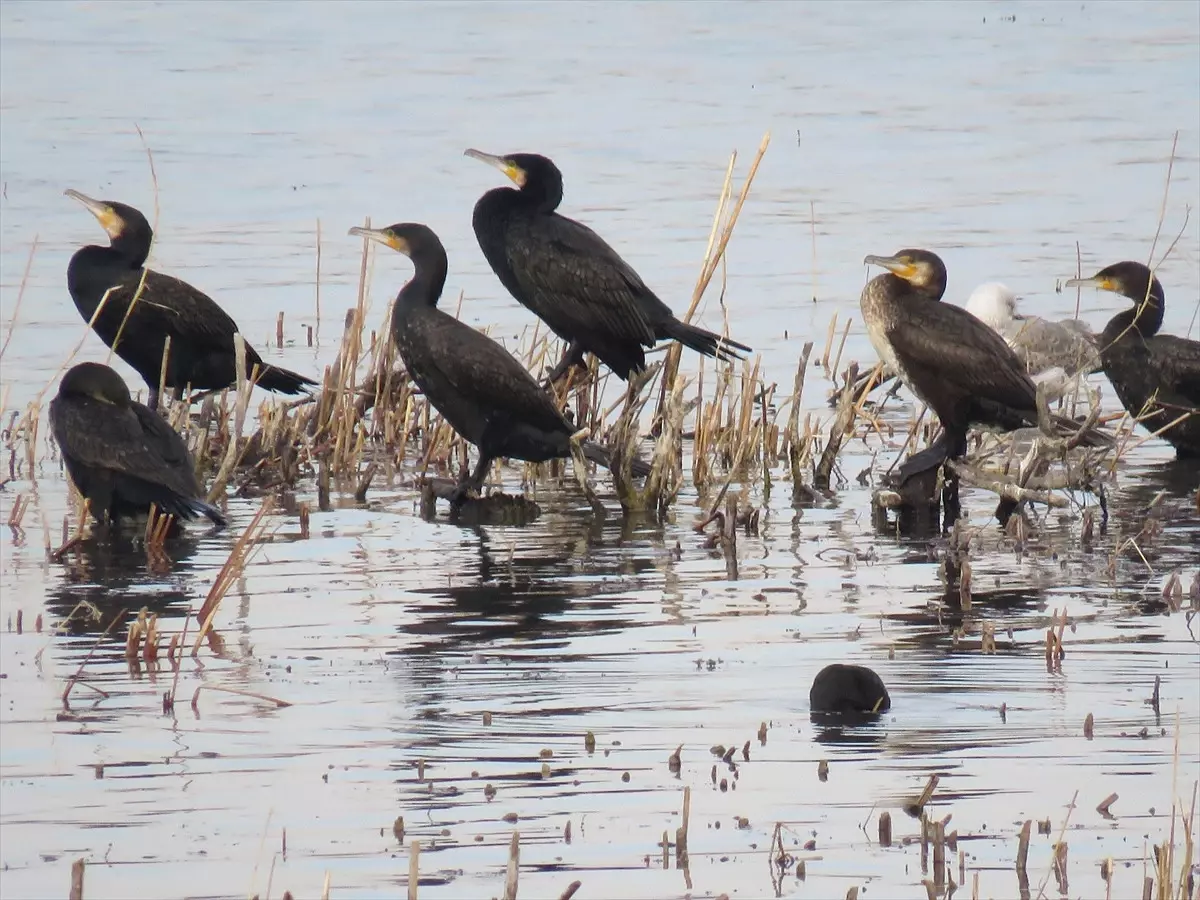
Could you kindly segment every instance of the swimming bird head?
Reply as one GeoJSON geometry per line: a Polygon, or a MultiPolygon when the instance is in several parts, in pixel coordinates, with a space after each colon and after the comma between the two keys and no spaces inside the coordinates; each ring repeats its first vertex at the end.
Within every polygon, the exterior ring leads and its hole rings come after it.
{"type": "Polygon", "coordinates": [[[1004,284],[997,282],[990,282],[979,285],[972,293],[968,299],[966,306],[967,311],[994,329],[1000,331],[1009,325],[1017,317],[1017,305],[1020,298],[1004,284]]]}
{"type": "Polygon", "coordinates": [[[75,365],[64,375],[59,387],[59,396],[88,397],[97,401],[123,408],[131,404],[131,397],[127,385],[116,371],[102,363],[86,362],[75,365]]]}
{"type": "Polygon", "coordinates": [[[904,249],[889,257],[870,255],[864,259],[864,264],[880,266],[907,282],[920,294],[931,300],[940,300],[946,288],[947,274],[944,263],[934,252],[918,249],[904,249]]]}

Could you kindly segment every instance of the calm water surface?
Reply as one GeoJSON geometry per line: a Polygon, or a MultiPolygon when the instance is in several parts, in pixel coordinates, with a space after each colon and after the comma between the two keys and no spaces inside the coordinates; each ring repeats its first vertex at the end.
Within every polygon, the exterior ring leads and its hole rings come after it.
{"type": "MultiPolygon", "coordinates": [[[[665,526],[595,519],[572,480],[538,485],[543,517],[529,527],[470,529],[419,520],[409,470],[371,490],[369,504],[313,514],[311,538],[300,541],[295,514],[274,516],[274,536],[225,599],[217,623],[224,645],[182,665],[175,715],[160,710],[174,673],[134,671],[96,627],[48,632],[83,599],[108,610],[154,608],[173,632],[206,593],[258,501],[231,498],[229,532],[190,528],[165,572],[95,545],[63,564],[46,561],[67,510],[67,487],[51,454],[0,490],[5,522],[18,494],[31,502],[21,529],[0,531],[0,709],[0,895],[62,897],[74,858],[88,859],[86,897],[318,895],[328,872],[333,897],[397,896],[408,889],[408,841],[420,840],[421,898],[500,896],[512,831],[521,832],[521,897],[556,897],[577,878],[581,897],[802,896],[926,897],[918,845],[876,846],[877,813],[892,811],[898,843],[918,829],[900,810],[934,772],[942,776],[930,812],[954,817],[966,880],[985,897],[1016,897],[1015,836],[1025,818],[1051,819],[1054,835],[1034,837],[1029,866],[1033,895],[1103,896],[1099,861],[1117,860],[1112,897],[1139,895],[1150,846],[1168,837],[1172,798],[1187,806],[1200,773],[1200,623],[1164,613],[1159,594],[1168,573],[1181,570],[1185,591],[1200,565],[1194,471],[1180,470],[1156,440],[1135,451],[1112,490],[1110,529],[1085,548],[1077,508],[1047,518],[1037,539],[1019,548],[990,522],[991,495],[969,493],[976,606],[965,615],[945,604],[937,564],[940,547],[872,534],[868,490],[852,479],[880,448],[855,441],[841,459],[849,482],[813,508],[793,508],[787,484],[746,487],[743,504],[763,508],[761,534],[739,538],[739,579],[691,527],[707,504],[688,487],[665,526]],[[831,660],[870,663],[892,687],[893,712],[874,725],[835,734],[808,721],[810,678],[831,660]],[[680,824],[684,787],[692,787],[688,872],[663,865],[661,840],[680,824]],[[1070,616],[1062,673],[1047,673],[1042,640],[1055,608],[1070,616]],[[1117,554],[1160,491],[1158,537],[1117,554]],[[1050,871],[1051,845],[1066,822],[1070,882],[1062,892],[1050,871]],[[769,850],[776,823],[807,879],[780,873],[769,850]],[[281,710],[238,695],[194,691],[201,685],[238,687],[293,702],[281,710]],[[63,686],[86,658],[86,679],[63,712],[63,686]],[[996,626],[998,653],[977,651],[983,623],[996,626]],[[739,747],[732,767],[709,753],[715,744],[739,747]],[[1161,677],[1160,715],[1146,702],[1161,677]],[[1094,808],[1115,791],[1111,820],[1094,808]]],[[[788,393],[801,345],[854,318],[843,359],[875,359],[857,323],[864,255],[923,245],[943,254],[958,301],[982,280],[1003,279],[1040,315],[1073,315],[1077,296],[1053,290],[1064,277],[1124,258],[1146,259],[1164,208],[1157,257],[1181,235],[1159,273],[1168,295],[1167,330],[1195,337],[1200,280],[1200,6],[1194,3],[722,4],[292,4],[18,3],[0,5],[0,283],[4,410],[24,410],[83,338],[78,359],[106,359],[65,293],[68,256],[103,233],[64,188],[132,203],[158,219],[153,264],[210,292],[271,361],[314,374],[334,360],[345,310],[354,305],[361,248],[345,229],[361,222],[423,221],[438,230],[450,254],[449,298],[464,293],[463,318],[514,342],[532,323],[489,271],[470,230],[470,207],[498,174],[462,156],[464,148],[543,151],[566,173],[565,211],[595,226],[677,311],[690,298],[731,151],[740,181],[765,131],[772,140],[729,249],[725,303],[736,336],[761,351],[766,380],[788,393]],[[1162,196],[1174,132],[1180,133],[1166,206],[1162,196]],[[275,348],[275,318],[284,312],[285,347],[275,348]]],[[[411,269],[401,258],[373,261],[371,328],[411,269]]],[[[1085,293],[1080,314],[1098,328],[1124,301],[1085,293]]],[[[804,409],[824,419],[827,380],[812,369],[804,409]]],[[[701,321],[718,328],[723,314],[712,291],[701,321]]]]}

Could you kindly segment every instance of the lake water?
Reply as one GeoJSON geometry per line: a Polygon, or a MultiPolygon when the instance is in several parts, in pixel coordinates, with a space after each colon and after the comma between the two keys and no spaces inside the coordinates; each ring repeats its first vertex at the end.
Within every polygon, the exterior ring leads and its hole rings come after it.
{"type": "MultiPolygon", "coordinates": [[[[793,508],[787,486],[744,496],[763,511],[761,533],[740,538],[738,580],[692,526],[707,506],[689,485],[664,526],[595,519],[572,481],[538,485],[543,515],[533,526],[472,529],[422,521],[404,476],[314,517],[307,541],[290,513],[226,598],[217,621],[225,645],[182,666],[175,715],[160,710],[173,673],[130,672],[121,641],[47,631],[79,601],[162,611],[169,631],[203,598],[258,501],[231,498],[229,532],[190,528],[166,572],[97,552],[49,563],[68,505],[66,483],[50,454],[0,490],[5,522],[18,494],[31,503],[19,531],[1,528],[0,663],[0,895],[17,898],[63,896],[74,858],[88,859],[85,897],[319,896],[328,874],[332,897],[396,896],[407,890],[410,840],[420,840],[421,898],[501,896],[512,831],[521,832],[520,897],[557,897],[577,878],[580,897],[801,896],[926,897],[918,845],[876,846],[877,814],[891,809],[898,842],[918,832],[900,807],[938,772],[931,815],[953,815],[966,881],[957,896],[1014,897],[1016,836],[1024,819],[1051,819],[1054,833],[1033,838],[1029,878],[1052,895],[1051,846],[1066,822],[1071,897],[1103,896],[1100,861],[1116,859],[1112,896],[1139,896],[1150,845],[1169,839],[1172,799],[1187,807],[1200,773],[1200,625],[1155,604],[1168,573],[1181,570],[1185,592],[1200,563],[1195,470],[1179,470],[1166,444],[1150,440],[1129,457],[1112,492],[1110,530],[1084,546],[1077,508],[1048,517],[1037,540],[1018,547],[989,520],[992,496],[970,491],[976,607],[965,615],[943,605],[935,546],[873,534],[868,490],[852,479],[880,447],[853,442],[842,457],[849,483],[813,508],[793,508]],[[821,665],[840,660],[872,664],[890,685],[894,709],[880,723],[839,736],[809,723],[807,687],[821,665]],[[691,787],[690,869],[663,866],[661,840],[679,825],[684,787],[691,787]],[[1062,672],[1047,672],[1042,642],[1053,609],[1069,614],[1062,672]],[[1160,490],[1161,535],[1118,553],[1160,490]],[[247,689],[294,703],[280,710],[238,695],[194,691],[203,684],[247,689]],[[773,864],[775,823],[807,879],[773,864]],[[77,686],[63,715],[62,688],[84,660],[89,689],[77,686]],[[998,653],[977,651],[983,623],[995,625],[998,653]],[[736,774],[709,750],[736,745],[736,774]],[[1161,677],[1160,714],[1145,703],[1161,677]],[[1115,791],[1111,820],[1094,808],[1115,791]]],[[[1195,3],[517,4],[8,3],[0,5],[0,315],[4,420],[46,390],[81,337],[80,359],[105,360],[65,292],[69,255],[104,235],[64,188],[134,204],[159,222],[151,266],[192,281],[228,309],[268,360],[314,375],[335,358],[346,308],[354,306],[362,251],[351,224],[425,221],[441,235],[451,259],[446,301],[512,345],[532,324],[487,268],[470,227],[471,206],[500,176],[462,155],[464,148],[547,153],[565,172],[564,211],[598,230],[678,313],[690,298],[731,151],[739,184],[765,132],[772,139],[729,248],[725,297],[733,335],[761,352],[766,381],[789,393],[801,346],[854,318],[842,360],[875,361],[858,321],[864,255],[927,246],[945,258],[956,303],[982,280],[1005,280],[1038,315],[1072,316],[1077,296],[1054,291],[1058,280],[1123,258],[1147,260],[1162,211],[1156,258],[1183,232],[1158,272],[1168,294],[1165,331],[1200,336],[1200,5],[1195,3]],[[1165,207],[1164,192],[1174,133],[1179,139],[1165,207]]],[[[370,327],[412,270],[400,256],[373,257],[370,327]]],[[[1080,314],[1098,329],[1126,301],[1086,291],[1080,314]]],[[[810,370],[804,408],[825,420],[828,380],[810,370]]],[[[717,329],[722,313],[711,289],[700,322],[717,329]]]]}

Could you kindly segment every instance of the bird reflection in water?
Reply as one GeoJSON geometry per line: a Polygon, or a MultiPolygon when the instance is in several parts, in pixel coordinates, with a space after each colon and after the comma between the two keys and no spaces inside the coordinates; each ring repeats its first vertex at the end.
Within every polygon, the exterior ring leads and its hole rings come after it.
{"type": "Polygon", "coordinates": [[[185,531],[165,547],[171,559],[152,563],[141,543],[124,532],[102,529],[95,536],[86,538],[62,556],[61,581],[47,595],[46,608],[58,628],[68,634],[120,634],[143,607],[162,618],[184,618],[190,605],[199,606],[200,599],[191,588],[192,559],[199,547],[204,534],[185,531]]]}

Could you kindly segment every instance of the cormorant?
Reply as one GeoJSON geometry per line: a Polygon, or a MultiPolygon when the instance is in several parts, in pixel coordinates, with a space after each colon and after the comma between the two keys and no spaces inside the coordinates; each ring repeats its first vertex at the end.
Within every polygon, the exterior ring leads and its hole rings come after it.
{"type": "Polygon", "coordinates": [[[133,400],[121,376],[108,366],[96,363],[82,363],[70,368],[60,383],[58,393],[49,406],[50,425],[70,477],[82,495],[89,500],[91,513],[98,522],[108,521],[115,526],[123,516],[146,515],[151,504],[178,519],[192,519],[202,513],[218,526],[226,525],[222,511],[204,501],[191,456],[184,441],[158,413],[133,400]]]}
{"type": "MultiPolygon", "coordinates": [[[[120,202],[95,200],[71,189],[64,194],[82,203],[97,219],[110,238],[110,247],[88,245],[75,252],[68,266],[68,289],[84,321],[90,321],[106,292],[112,289],[92,328],[115,353],[139,373],[149,388],[149,407],[157,410],[164,341],[171,337],[165,383],[179,395],[188,385],[197,390],[220,390],[236,383],[234,333],[240,330],[230,316],[208,296],[180,279],[142,268],[150,250],[153,234],[150,224],[140,211],[120,202]],[[145,273],[145,281],[132,313],[127,312],[145,273]]],[[[257,365],[259,387],[288,394],[300,393],[312,380],[282,368],[266,364],[247,341],[245,348],[247,377],[252,377],[257,365]]]]}
{"type": "Polygon", "coordinates": [[[937,255],[925,250],[905,249],[889,257],[867,256],[863,263],[885,267],[889,273],[874,277],[865,287],[859,300],[869,337],[882,361],[900,374],[904,382],[939,417],[944,433],[932,446],[911,456],[898,470],[898,482],[937,467],[947,459],[962,456],[967,450],[967,431],[972,424],[986,425],[1006,431],[1037,424],[1036,388],[1012,350],[998,334],[960,306],[926,300],[939,298],[946,284],[946,268],[937,255]]]}
{"type": "Polygon", "coordinates": [[[747,346],[678,320],[672,312],[613,249],[589,227],[555,212],[563,197],[562,173],[549,158],[524,152],[499,157],[469,148],[464,154],[498,168],[519,188],[496,188],[484,194],[474,207],[473,225],[480,247],[494,272],[513,297],[547,324],[569,347],[547,379],[552,383],[572,366],[582,364],[584,352],[591,352],[623,380],[645,368],[645,349],[654,347],[657,340],[676,340],[702,354],[729,362],[752,350],[747,346]]]}
{"type": "Polygon", "coordinates": [[[1076,319],[1050,321],[1037,316],[1024,315],[1017,312],[1019,297],[1001,282],[989,282],[978,286],[968,298],[966,309],[1001,335],[1018,356],[1032,377],[1053,369],[1061,369],[1068,376],[1099,371],[1101,365],[1095,335],[1085,323],[1076,319]]]}
{"type": "Polygon", "coordinates": [[[847,714],[880,713],[890,709],[890,698],[885,685],[877,673],[865,666],[834,663],[825,667],[816,675],[810,690],[810,711],[814,713],[838,713],[847,714]]]}
{"type": "Polygon", "coordinates": [[[1158,334],[1165,312],[1165,295],[1160,282],[1145,264],[1127,261],[1107,266],[1090,278],[1068,280],[1065,286],[1090,286],[1117,293],[1133,301],[1135,306],[1114,315],[1099,336],[1100,355],[1104,370],[1126,410],[1151,432],[1161,431],[1161,437],[1174,446],[1180,458],[1200,458],[1200,342],[1172,335],[1158,334]]]}
{"type": "MultiPolygon", "coordinates": [[[[452,506],[460,506],[469,492],[481,490],[492,460],[505,457],[537,462],[570,456],[571,427],[548,394],[504,347],[437,307],[449,268],[446,253],[438,236],[426,225],[400,222],[384,229],[352,228],[348,232],[385,245],[409,257],[414,264],[414,277],[403,287],[396,298],[391,321],[391,335],[411,378],[456,432],[478,448],[480,456],[474,471],[456,486],[452,506]]],[[[587,441],[581,446],[585,456],[603,466],[609,466],[609,453],[598,445],[587,441]]],[[[631,469],[636,476],[648,474],[649,466],[636,460],[631,469]]]]}

